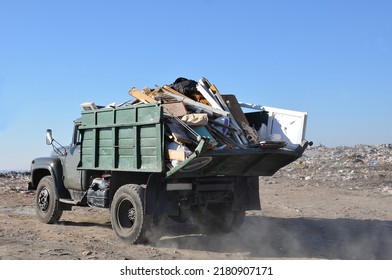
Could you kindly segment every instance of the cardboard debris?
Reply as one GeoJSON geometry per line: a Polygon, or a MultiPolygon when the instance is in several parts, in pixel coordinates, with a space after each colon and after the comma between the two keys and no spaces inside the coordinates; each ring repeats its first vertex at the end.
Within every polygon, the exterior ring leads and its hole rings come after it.
{"type": "Polygon", "coordinates": [[[188,125],[191,126],[207,126],[208,124],[208,116],[207,114],[199,113],[200,114],[193,113],[195,114],[190,114],[182,115],[184,116],[180,119],[188,125]]]}
{"type": "Polygon", "coordinates": [[[181,102],[175,102],[171,103],[165,103],[162,105],[164,109],[164,113],[166,113],[172,116],[181,117],[187,115],[188,113],[183,103],[181,102]]]}
{"type": "Polygon", "coordinates": [[[168,154],[168,158],[171,160],[185,161],[183,160],[185,160],[185,152],[181,150],[177,150],[167,149],[168,154]]]}
{"type": "Polygon", "coordinates": [[[168,160],[169,160],[172,167],[174,167],[186,159],[186,157],[190,155],[192,152],[185,146],[181,144],[179,144],[175,142],[167,141],[165,144],[166,156],[168,160]]]}

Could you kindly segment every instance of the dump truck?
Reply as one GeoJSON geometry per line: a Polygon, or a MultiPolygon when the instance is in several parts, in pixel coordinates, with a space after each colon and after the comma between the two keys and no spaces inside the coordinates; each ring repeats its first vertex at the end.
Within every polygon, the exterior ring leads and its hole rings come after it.
{"type": "MultiPolygon", "coordinates": [[[[254,144],[239,145],[230,137],[223,135],[223,129],[218,132],[202,133],[209,129],[198,130],[186,125],[176,116],[168,113],[163,101],[113,106],[84,108],[80,117],[75,120],[70,145],[64,147],[53,138],[51,129],[46,131],[46,143],[53,146],[54,152],[49,156],[34,159],[31,164],[31,178],[28,189],[36,190],[35,207],[39,220],[45,223],[57,223],[63,212],[78,206],[106,208],[110,211],[112,228],[119,238],[131,244],[142,243],[153,239],[154,229],[161,218],[168,217],[178,222],[192,221],[210,230],[225,232],[238,228],[243,221],[247,210],[260,210],[259,187],[259,176],[271,176],[280,169],[298,159],[310,143],[304,139],[307,113],[290,111],[243,103],[239,105],[250,111],[243,113],[251,127],[256,127],[271,139],[254,144]],[[169,144],[181,145],[173,139],[173,124],[179,125],[188,135],[187,149],[172,149],[169,144]],[[210,138],[215,138],[215,145],[210,138]]],[[[214,124],[228,130],[235,130],[227,124],[214,122],[214,124]]]]}

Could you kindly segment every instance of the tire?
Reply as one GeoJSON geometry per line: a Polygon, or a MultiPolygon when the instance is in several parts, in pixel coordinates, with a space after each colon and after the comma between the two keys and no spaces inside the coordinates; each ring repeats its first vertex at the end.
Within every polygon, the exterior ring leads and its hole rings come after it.
{"type": "Polygon", "coordinates": [[[238,229],[242,224],[244,220],[245,215],[245,211],[241,210],[235,211],[230,208],[226,206],[216,205],[209,208],[198,208],[193,211],[193,215],[198,225],[201,226],[202,230],[211,233],[227,233],[234,230],[238,229]]]}
{"type": "Polygon", "coordinates": [[[115,194],[111,206],[111,221],[113,229],[119,238],[132,244],[144,243],[146,240],[147,220],[144,214],[144,189],[138,185],[128,184],[120,187],[115,194]]]}
{"type": "Polygon", "coordinates": [[[63,210],[57,194],[53,180],[51,176],[44,176],[40,181],[37,187],[35,201],[35,207],[38,218],[40,221],[49,224],[57,223],[61,217],[63,210]]]}

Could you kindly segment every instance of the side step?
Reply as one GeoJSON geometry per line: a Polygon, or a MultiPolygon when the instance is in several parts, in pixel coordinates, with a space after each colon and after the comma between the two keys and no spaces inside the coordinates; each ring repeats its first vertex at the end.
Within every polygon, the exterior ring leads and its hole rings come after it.
{"type": "Polygon", "coordinates": [[[74,205],[78,205],[78,202],[71,199],[60,198],[59,200],[61,203],[74,205]]]}

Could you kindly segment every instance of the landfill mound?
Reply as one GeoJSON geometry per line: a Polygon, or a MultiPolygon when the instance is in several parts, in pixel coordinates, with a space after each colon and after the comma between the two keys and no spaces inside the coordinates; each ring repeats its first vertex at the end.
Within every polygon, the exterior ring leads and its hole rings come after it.
{"type": "Polygon", "coordinates": [[[336,187],[371,190],[378,190],[386,194],[392,194],[392,144],[372,145],[364,145],[346,146],[341,146],[330,148],[322,145],[308,148],[303,154],[301,158],[292,164],[283,168],[270,179],[281,178],[299,180],[304,181],[308,184],[327,184],[328,187],[336,187]]]}

